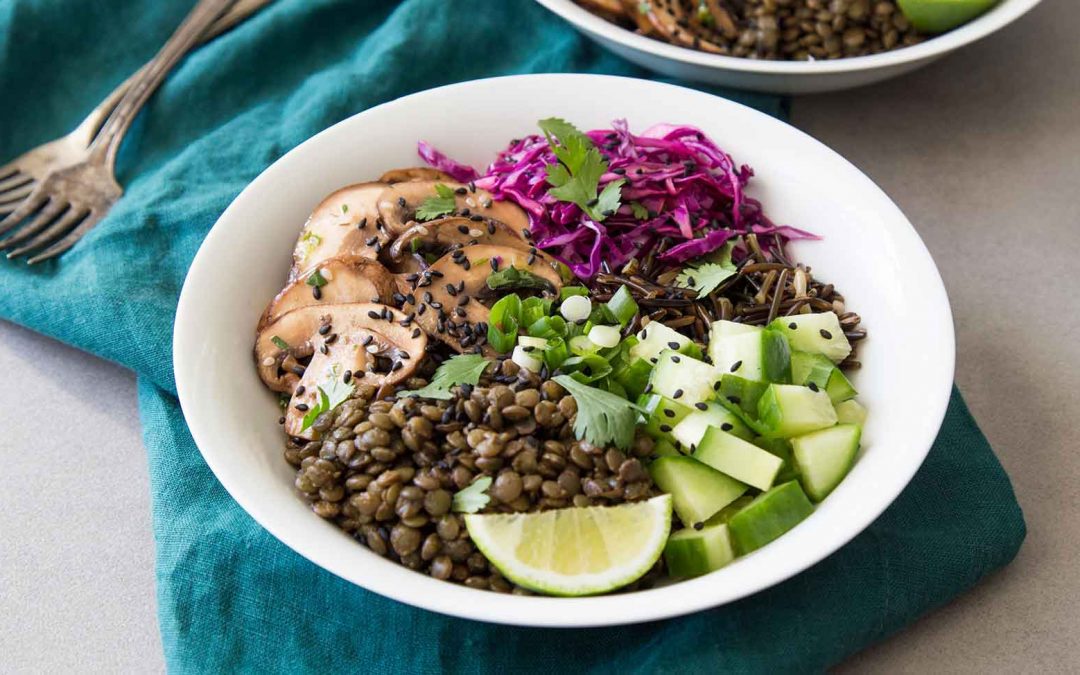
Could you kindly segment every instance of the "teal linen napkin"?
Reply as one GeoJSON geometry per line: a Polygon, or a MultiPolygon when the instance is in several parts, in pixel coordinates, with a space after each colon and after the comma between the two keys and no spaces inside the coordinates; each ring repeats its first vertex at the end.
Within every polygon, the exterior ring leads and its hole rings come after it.
{"type": "MultiPolygon", "coordinates": [[[[557,631],[504,627],[443,617],[374,595],[324,572],[280,544],[245,514],[214,478],[192,442],[177,404],[171,364],[171,325],[183,277],[204,235],[232,198],[270,162],[317,131],[349,115],[410,92],[461,80],[524,72],[593,72],[649,76],[589,43],[530,0],[279,0],[270,9],[190,57],[160,90],[123,148],[119,173],[127,193],[107,218],[61,261],[29,269],[20,263],[0,262],[0,315],[131,368],[139,375],[139,397],[152,484],[160,625],[167,663],[173,672],[400,672],[639,671],[760,672],[819,670],[885,636],[952,598],[1013,558],[1026,530],[1007,477],[956,391],[940,435],[922,469],[898,500],[856,540],[805,573],[742,601],[679,619],[618,628],[557,631]]],[[[191,1],[10,0],[0,8],[0,162],[67,130],[115,85],[156,50],[189,9],[191,1]]],[[[784,112],[780,98],[726,93],[777,116],[784,112]]]]}

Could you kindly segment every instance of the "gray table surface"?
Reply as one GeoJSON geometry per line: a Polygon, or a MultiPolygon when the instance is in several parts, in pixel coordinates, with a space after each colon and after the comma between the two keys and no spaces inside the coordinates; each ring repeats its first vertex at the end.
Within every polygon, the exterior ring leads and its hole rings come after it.
{"type": "MultiPolygon", "coordinates": [[[[1072,391],[1080,375],[1080,293],[1074,267],[1080,244],[1080,9],[1074,0],[1048,0],[1032,14],[996,36],[913,75],[862,90],[796,99],[792,122],[842,153],[876,180],[912,219],[938,262],[952,301],[958,336],[958,381],[970,406],[1012,478],[1030,528],[1027,542],[1012,566],[897,635],[847,660],[841,672],[1066,672],[1080,665],[1075,643],[1080,616],[1080,454],[1075,443],[1080,400],[1072,391]]],[[[0,485],[0,672],[152,672],[164,669],[156,621],[148,480],[131,373],[7,323],[0,322],[0,443],[5,463],[0,485]],[[45,441],[39,429],[42,408],[58,413],[45,441]]]]}

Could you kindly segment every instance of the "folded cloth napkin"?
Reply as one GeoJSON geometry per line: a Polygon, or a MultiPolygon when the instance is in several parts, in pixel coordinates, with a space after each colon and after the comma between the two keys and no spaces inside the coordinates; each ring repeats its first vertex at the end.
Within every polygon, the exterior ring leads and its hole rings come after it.
{"type": "MultiPolygon", "coordinates": [[[[592,45],[530,0],[278,0],[271,8],[191,56],[159,91],[123,149],[119,174],[128,191],[109,216],[61,261],[28,269],[23,263],[0,262],[0,315],[136,370],[152,486],[160,625],[167,663],[173,672],[301,672],[734,671],[821,670],[946,602],[1013,558],[1025,534],[1024,522],[1005,473],[955,391],[941,433],[921,470],[898,500],[868,529],[840,551],[789,581],[736,603],[678,619],[618,628],[561,631],[504,627],[444,617],[385,599],[334,577],[295,554],[264,531],[225,493],[197,452],[177,405],[171,362],[171,327],[183,277],[204,235],[233,197],[269,163],[312,134],[353,113],[411,92],[466,79],[526,72],[580,71],[649,76],[592,45]]],[[[0,63],[0,159],[9,158],[68,129],[105,94],[158,48],[192,5],[191,0],[8,0],[0,10],[0,63]]],[[[778,116],[784,105],[778,98],[727,94],[778,116]]]]}

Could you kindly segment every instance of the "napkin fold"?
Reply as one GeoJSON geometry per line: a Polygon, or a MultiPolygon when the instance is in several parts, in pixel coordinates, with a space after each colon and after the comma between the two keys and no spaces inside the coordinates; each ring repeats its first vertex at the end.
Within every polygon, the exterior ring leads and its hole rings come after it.
{"type": "MultiPolygon", "coordinates": [[[[593,45],[530,0],[278,0],[268,9],[189,57],[157,93],[123,147],[118,174],[127,192],[108,217],[61,260],[30,268],[19,262],[0,261],[0,316],[136,370],[152,488],[160,625],[167,663],[172,672],[410,672],[643,671],[760,672],[820,670],[896,630],[959,594],[1014,557],[1025,535],[1024,521],[1007,476],[955,390],[940,434],[923,467],[897,501],[865,532],[819,564],[786,582],[733,604],[671,620],[616,628],[565,630],[512,628],[445,617],[388,600],[342,581],[296,555],[261,528],[230,498],[202,460],[179,412],[171,363],[171,330],[182,281],[199,244],[224,207],[268,164],[307,137],[347,116],[405,94],[457,81],[526,72],[586,72],[652,77],[593,45]]],[[[69,130],[117,83],[153,55],[194,3],[182,0],[9,0],[0,9],[0,162],[69,130]]],[[[782,98],[717,91],[779,117],[787,110],[782,98]]],[[[221,283],[233,283],[239,269],[223,269],[221,283]]]]}

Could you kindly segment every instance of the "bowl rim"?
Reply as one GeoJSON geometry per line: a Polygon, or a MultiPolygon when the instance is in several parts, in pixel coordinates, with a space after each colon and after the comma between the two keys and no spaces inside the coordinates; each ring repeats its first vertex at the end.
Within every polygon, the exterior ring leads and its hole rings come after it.
{"type": "Polygon", "coordinates": [[[955,339],[952,315],[944,285],[932,257],[911,223],[872,179],[830,148],[801,131],[748,106],[694,89],[642,79],[588,74],[532,74],[467,81],[411,94],[350,116],[304,141],[263,170],[229,205],[207,235],[192,262],[179,299],[173,333],[174,370],[179,401],[194,442],[220,483],[248,515],[286,546],[318,566],[362,588],[408,605],[457,617],[518,626],[573,628],[630,624],[679,616],[733,602],[789,579],[837,551],[865,529],[895,500],[923,463],[939,431],[950,398],[955,364],[955,339]],[[235,227],[262,184],[272,182],[315,139],[334,136],[359,120],[445,95],[492,87],[498,90],[510,80],[529,80],[539,86],[577,86],[589,92],[605,85],[656,89],[674,95],[699,98],[711,105],[733,108],[732,114],[759,117],[767,124],[779,124],[830,157],[840,171],[858,182],[881,206],[881,212],[898,226],[898,240],[912,256],[909,262],[918,274],[925,275],[927,306],[934,309],[934,323],[925,332],[934,335],[942,349],[938,356],[938,370],[929,372],[925,425],[908,439],[912,457],[874,490],[875,500],[857,514],[848,514],[841,532],[828,531],[826,545],[800,547],[798,556],[788,556],[779,570],[753,576],[750,582],[734,587],[709,582],[712,574],[665,587],[626,594],[613,594],[579,598],[519,597],[480,591],[430,578],[379,558],[394,570],[357,569],[304,541],[308,538],[275,519],[257,487],[245,483],[228,464],[229,452],[204,450],[220,446],[198,413],[202,408],[194,392],[194,383],[201,375],[197,360],[206,340],[200,319],[204,311],[197,286],[209,286],[216,273],[214,257],[226,230],[235,227]]]}
{"type": "Polygon", "coordinates": [[[990,10],[966,24],[913,46],[871,55],[819,61],[781,61],[759,60],[708,53],[659,41],[639,34],[610,22],[578,5],[572,0],[535,0],[541,5],[578,28],[625,47],[688,65],[723,70],[770,75],[817,75],[872,71],[935,58],[981,39],[1018,19],[1039,4],[1042,0],[1004,0],[990,10]]]}

